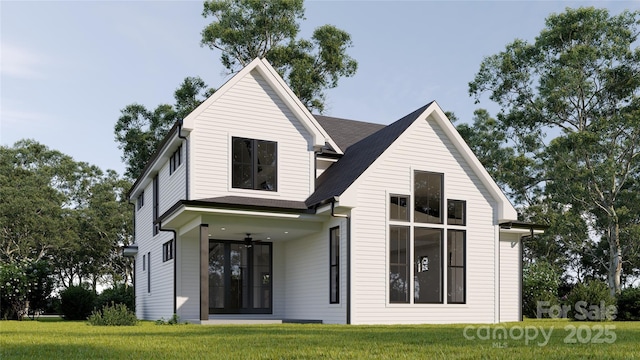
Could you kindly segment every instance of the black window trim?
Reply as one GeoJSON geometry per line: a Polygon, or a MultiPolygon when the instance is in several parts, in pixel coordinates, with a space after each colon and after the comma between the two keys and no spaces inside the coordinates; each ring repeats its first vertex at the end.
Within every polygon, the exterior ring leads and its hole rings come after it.
{"type": "Polygon", "coordinates": [[[174,243],[173,239],[172,239],[164,243],[163,244],[163,262],[166,262],[173,259],[174,257],[174,243]]]}
{"type": "Polygon", "coordinates": [[[136,209],[139,210],[144,206],[144,191],[142,191],[138,197],[136,203],[136,209]]]}
{"type": "Polygon", "coordinates": [[[153,179],[153,220],[152,224],[153,228],[153,236],[158,235],[159,231],[159,225],[157,222],[159,215],[159,176],[157,173],[153,179]]]}
{"type": "Polygon", "coordinates": [[[181,145],[176,149],[178,150],[174,151],[169,160],[169,174],[171,175],[180,167],[182,163],[182,159],[181,155],[182,145],[181,145]]]}
{"type": "Polygon", "coordinates": [[[450,267],[463,269],[463,278],[464,276],[463,285],[463,298],[462,302],[450,302],[448,298],[448,290],[449,282],[447,282],[447,304],[466,304],[467,294],[468,287],[467,286],[467,241],[467,231],[460,229],[447,229],[447,251],[450,252],[448,244],[449,236],[449,232],[461,232],[463,235],[463,247],[462,245],[463,253],[463,266],[452,266],[451,267],[448,256],[446,260],[447,262],[447,272],[450,267]]]}
{"type": "Polygon", "coordinates": [[[151,261],[150,252],[148,252],[147,255],[147,293],[151,293],[151,261]]]}
{"type": "Polygon", "coordinates": [[[460,226],[466,226],[467,224],[467,202],[466,200],[456,199],[447,199],[447,225],[460,226]],[[462,203],[463,211],[462,224],[453,224],[449,222],[450,217],[449,216],[449,212],[448,210],[449,206],[449,202],[462,203]]]}
{"type": "MultiPolygon", "coordinates": [[[[444,199],[445,201],[444,192],[445,194],[444,187],[445,181],[444,177],[444,173],[429,171],[417,170],[413,170],[413,191],[412,214],[412,218],[413,222],[422,224],[426,224],[442,225],[446,224],[444,212],[444,199]],[[417,199],[415,187],[415,179],[417,173],[421,173],[439,176],[440,180],[440,188],[439,211],[439,222],[427,222],[417,221],[415,218],[415,207],[417,199]]],[[[431,226],[427,225],[425,226],[431,226]]]]}
{"type": "Polygon", "coordinates": [[[278,142],[269,140],[257,139],[236,136],[232,136],[231,141],[231,152],[233,153],[233,148],[235,140],[247,140],[251,142],[251,149],[257,149],[257,145],[261,142],[274,144],[275,150],[274,186],[273,190],[259,188],[257,187],[256,180],[258,173],[258,155],[257,151],[252,151],[251,156],[252,167],[251,172],[251,188],[237,187],[233,185],[233,155],[231,157],[231,186],[233,189],[254,190],[276,192],[278,191],[278,142]]]}
{"type": "Polygon", "coordinates": [[[329,296],[330,304],[340,304],[340,243],[341,238],[340,233],[340,226],[330,228],[329,233],[329,296]],[[333,260],[336,254],[333,253],[335,239],[334,234],[337,230],[337,263],[333,265],[333,260]],[[332,275],[332,271],[335,267],[336,272],[335,285],[334,282],[334,278],[332,275]],[[335,286],[335,300],[332,296],[332,291],[335,286]]]}

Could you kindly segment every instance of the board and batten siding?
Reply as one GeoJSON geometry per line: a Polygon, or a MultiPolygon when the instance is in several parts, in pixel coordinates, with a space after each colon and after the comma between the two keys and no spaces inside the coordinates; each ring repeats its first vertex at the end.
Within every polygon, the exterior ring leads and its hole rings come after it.
{"type": "Polygon", "coordinates": [[[210,106],[196,117],[194,129],[190,134],[191,144],[191,174],[190,178],[192,199],[200,199],[223,196],[245,196],[303,201],[307,198],[313,189],[314,183],[313,175],[314,171],[312,138],[304,126],[294,115],[258,72],[254,70],[235,84],[210,106]],[[231,137],[240,137],[277,142],[277,191],[251,191],[231,188],[231,137]]]}
{"type": "Polygon", "coordinates": [[[335,218],[326,223],[321,232],[304,238],[285,242],[286,274],[286,307],[285,316],[290,319],[313,320],[321,320],[325,323],[333,323],[342,324],[346,323],[346,241],[347,237],[346,220],[342,218],[335,218]],[[330,304],[329,282],[330,278],[329,273],[330,269],[329,237],[330,228],[340,226],[340,292],[339,297],[341,301],[337,304],[330,304]]]}
{"type": "MultiPolygon", "coordinates": [[[[136,314],[138,318],[146,320],[156,320],[162,318],[170,318],[173,313],[173,260],[162,262],[162,245],[173,238],[173,234],[169,232],[160,232],[153,237],[153,183],[151,182],[144,190],[144,205],[140,210],[136,209],[135,231],[136,241],[138,248],[135,265],[135,276],[136,314]],[[150,253],[151,259],[150,269],[147,261],[143,262],[150,253]],[[151,292],[148,291],[148,280],[150,270],[150,278],[151,292]]],[[[162,188],[162,182],[159,187],[162,188]]]]}
{"type": "Polygon", "coordinates": [[[521,241],[519,241],[520,234],[506,233],[508,234],[500,233],[500,322],[513,321],[522,321],[522,291],[521,287],[522,265],[521,241]]]}
{"type": "MultiPolygon", "coordinates": [[[[352,320],[354,324],[439,323],[471,322],[489,323],[494,321],[495,309],[495,254],[497,243],[496,232],[496,202],[434,119],[417,120],[390,147],[352,186],[357,192],[357,206],[352,212],[352,320]],[[388,218],[389,194],[399,194],[410,195],[413,204],[413,174],[415,170],[444,173],[444,199],[454,199],[465,200],[467,205],[466,246],[466,304],[390,304],[388,300],[389,269],[388,218]]],[[[443,296],[446,302],[446,263],[443,262],[443,296]]],[[[445,225],[416,224],[422,227],[449,228],[445,225]]],[[[446,223],[446,207],[442,206],[446,223]]],[[[446,246],[446,233],[442,248],[446,246]]]]}

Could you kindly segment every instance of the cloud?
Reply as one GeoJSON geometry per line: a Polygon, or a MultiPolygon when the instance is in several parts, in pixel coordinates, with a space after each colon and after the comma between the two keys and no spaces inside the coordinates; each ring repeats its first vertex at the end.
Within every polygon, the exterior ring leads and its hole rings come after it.
{"type": "Polygon", "coordinates": [[[3,43],[1,51],[2,55],[2,63],[0,67],[0,74],[3,76],[25,79],[42,78],[43,74],[38,70],[45,62],[43,56],[27,49],[7,43],[3,43]]]}

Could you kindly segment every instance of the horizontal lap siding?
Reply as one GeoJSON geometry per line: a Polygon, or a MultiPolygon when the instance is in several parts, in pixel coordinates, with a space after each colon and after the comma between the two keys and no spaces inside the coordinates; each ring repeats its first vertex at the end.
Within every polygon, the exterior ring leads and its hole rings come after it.
{"type": "Polygon", "coordinates": [[[177,289],[177,313],[183,321],[191,319],[196,320],[200,318],[200,271],[199,266],[200,262],[199,251],[199,238],[195,237],[181,236],[178,241],[176,256],[178,268],[177,271],[178,284],[177,289]]]}
{"type": "Polygon", "coordinates": [[[285,243],[286,285],[286,310],[285,314],[286,318],[309,320],[321,320],[325,323],[345,323],[346,319],[346,221],[342,219],[333,219],[324,227],[323,232],[297,240],[290,240],[285,243]],[[336,226],[340,226],[341,235],[340,278],[340,304],[330,304],[329,291],[329,229],[336,226]]]}
{"type": "MultiPolygon", "coordinates": [[[[159,202],[159,215],[161,215],[173,206],[178,201],[186,198],[186,181],[185,177],[186,165],[186,147],[183,142],[181,153],[182,164],[174,171],[170,175],[169,160],[166,160],[164,166],[160,169],[158,178],[160,191],[159,202]]],[[[172,151],[169,155],[173,155],[172,151]]]]}
{"type": "Polygon", "coordinates": [[[521,290],[520,286],[521,276],[521,242],[518,242],[518,234],[501,234],[500,249],[500,322],[511,321],[521,321],[521,290]]]}
{"type": "MultiPolygon", "coordinates": [[[[494,243],[494,200],[435,121],[430,119],[413,124],[372,166],[357,184],[357,208],[353,210],[352,248],[353,254],[353,323],[423,323],[492,322],[494,318],[494,243]],[[410,304],[406,305],[388,304],[387,298],[388,284],[388,223],[387,219],[388,193],[412,195],[413,185],[411,178],[413,170],[417,170],[444,173],[444,198],[467,200],[467,269],[467,303],[463,305],[455,304],[410,304]]],[[[446,298],[446,281],[442,290],[446,298]]],[[[430,224],[416,224],[422,227],[430,227],[430,224]]]]}
{"type": "Polygon", "coordinates": [[[254,71],[238,82],[195,119],[195,130],[191,133],[192,145],[192,198],[197,199],[230,195],[259,197],[303,201],[309,196],[312,180],[310,175],[312,169],[311,154],[309,150],[310,136],[304,127],[259,74],[254,71]],[[259,191],[244,191],[230,188],[230,139],[234,136],[278,142],[278,157],[277,192],[259,191]]]}

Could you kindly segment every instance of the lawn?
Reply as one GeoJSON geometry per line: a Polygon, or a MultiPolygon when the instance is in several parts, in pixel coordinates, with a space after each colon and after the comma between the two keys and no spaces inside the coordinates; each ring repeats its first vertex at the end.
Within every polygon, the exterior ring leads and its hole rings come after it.
{"type": "Polygon", "coordinates": [[[268,359],[307,359],[311,358],[344,359],[491,358],[544,359],[640,359],[640,322],[620,322],[590,323],[555,320],[528,320],[524,322],[493,325],[344,326],[340,325],[305,324],[204,326],[198,325],[157,325],[152,322],[141,322],[138,326],[124,327],[93,327],[84,322],[71,322],[49,319],[36,321],[0,321],[0,359],[118,359],[122,358],[143,359],[183,358],[268,359]],[[499,333],[506,333],[506,337],[498,338],[499,333]],[[564,343],[573,339],[576,343],[564,343]]]}

